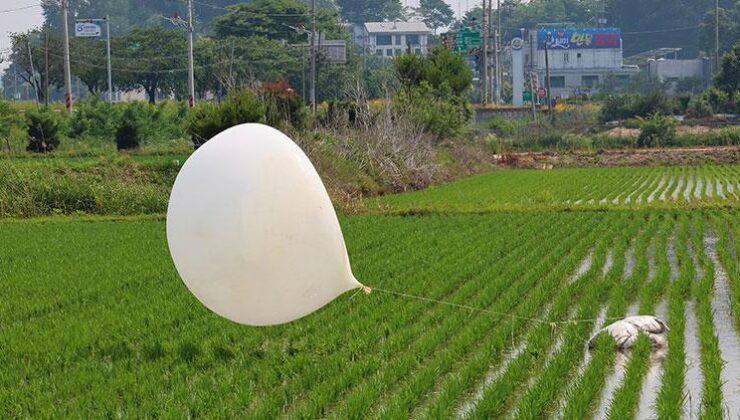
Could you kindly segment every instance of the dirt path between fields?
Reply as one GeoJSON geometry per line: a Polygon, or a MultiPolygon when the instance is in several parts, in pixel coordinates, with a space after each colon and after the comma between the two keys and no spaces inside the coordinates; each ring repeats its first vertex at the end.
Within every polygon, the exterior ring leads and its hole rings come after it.
{"type": "Polygon", "coordinates": [[[519,168],[531,168],[550,169],[556,167],[616,166],[641,166],[661,164],[666,165],[692,165],[709,163],[722,164],[735,164],[740,163],[740,146],[715,146],[709,147],[652,148],[642,149],[611,149],[595,151],[583,151],[561,152],[552,151],[536,152],[516,152],[495,156],[504,165],[519,168]]]}

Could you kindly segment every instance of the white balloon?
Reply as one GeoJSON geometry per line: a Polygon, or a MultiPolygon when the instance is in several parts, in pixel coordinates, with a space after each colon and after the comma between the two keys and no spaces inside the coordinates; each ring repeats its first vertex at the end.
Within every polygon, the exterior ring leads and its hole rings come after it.
{"type": "Polygon", "coordinates": [[[309,159],[295,143],[278,130],[262,124],[242,124],[221,132],[193,153],[180,170],[172,189],[167,214],[167,240],[176,269],[190,291],[207,307],[219,315],[239,323],[258,326],[281,324],[300,318],[320,308],[348,290],[365,287],[353,277],[340,225],[325,188],[309,159]]]}

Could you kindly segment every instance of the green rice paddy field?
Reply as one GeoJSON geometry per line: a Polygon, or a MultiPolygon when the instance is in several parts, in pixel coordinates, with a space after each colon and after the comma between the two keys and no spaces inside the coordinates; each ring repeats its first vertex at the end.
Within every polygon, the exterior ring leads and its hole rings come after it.
{"type": "Polygon", "coordinates": [[[201,306],[180,281],[169,256],[162,217],[10,219],[0,222],[0,417],[124,417],[349,418],[521,418],[736,418],[740,411],[740,273],[737,253],[740,237],[740,166],[675,167],[499,171],[418,192],[368,200],[369,213],[340,216],[355,276],[376,291],[368,295],[348,293],[307,318],[282,326],[259,328],[241,326],[222,319],[201,306]],[[591,351],[586,342],[599,328],[628,314],[656,314],[669,324],[667,351],[657,354],[642,338],[626,357],[616,353],[610,337],[602,336],[591,351]]]}

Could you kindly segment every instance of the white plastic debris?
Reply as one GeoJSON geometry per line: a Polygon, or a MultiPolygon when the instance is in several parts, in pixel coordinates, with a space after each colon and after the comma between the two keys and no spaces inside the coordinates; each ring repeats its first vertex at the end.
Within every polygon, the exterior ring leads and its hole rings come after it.
{"type": "Polygon", "coordinates": [[[597,337],[603,333],[607,333],[613,337],[617,345],[618,350],[625,351],[633,346],[641,333],[647,335],[654,348],[657,349],[665,347],[667,343],[666,333],[669,329],[662,320],[652,315],[640,315],[636,316],[630,316],[615,322],[599,330],[589,341],[589,348],[593,348],[594,343],[597,337]]]}

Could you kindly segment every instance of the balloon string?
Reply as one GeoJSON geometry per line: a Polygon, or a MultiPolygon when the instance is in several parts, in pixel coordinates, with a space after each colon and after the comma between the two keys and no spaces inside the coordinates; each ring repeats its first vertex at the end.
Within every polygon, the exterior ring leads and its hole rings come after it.
{"type": "MultiPolygon", "coordinates": [[[[366,289],[385,293],[401,297],[415,299],[449,306],[479,312],[486,313],[502,317],[508,317],[514,319],[526,320],[550,325],[561,324],[590,323],[602,320],[602,319],[579,319],[557,320],[554,321],[541,318],[526,317],[505,312],[501,312],[473,306],[435,299],[427,297],[415,295],[374,287],[371,289],[366,286],[362,286],[362,290],[369,293],[366,289]]],[[[622,319],[621,317],[602,318],[604,321],[622,319]]]]}

